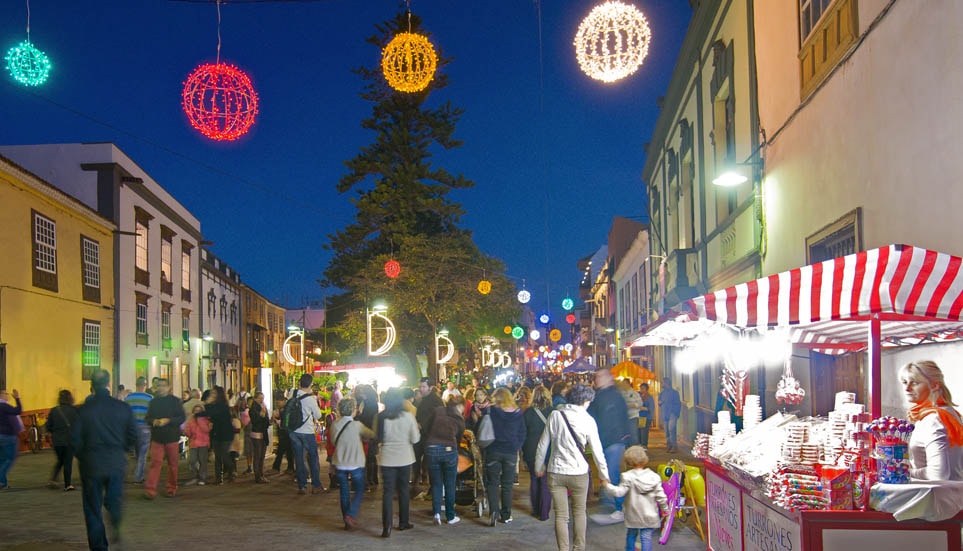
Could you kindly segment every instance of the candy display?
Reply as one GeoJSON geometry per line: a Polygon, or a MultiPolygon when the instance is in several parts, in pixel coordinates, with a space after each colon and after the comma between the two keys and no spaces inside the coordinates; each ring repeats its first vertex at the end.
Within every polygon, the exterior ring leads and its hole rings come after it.
{"type": "Polygon", "coordinates": [[[914,424],[904,420],[893,417],[882,417],[871,422],[866,430],[872,435],[874,443],[873,457],[876,463],[876,477],[879,482],[895,484],[904,484],[909,482],[908,442],[911,434],[915,428],[914,424]]]}
{"type": "Polygon", "coordinates": [[[753,428],[761,422],[763,418],[760,396],[756,395],[747,395],[745,398],[745,402],[743,408],[743,426],[744,430],[749,430],[753,428]]]}
{"type": "Polygon", "coordinates": [[[805,391],[795,377],[791,367],[791,361],[787,359],[782,377],[778,383],[775,396],[778,403],[786,405],[797,405],[801,404],[805,396],[805,391]]]}

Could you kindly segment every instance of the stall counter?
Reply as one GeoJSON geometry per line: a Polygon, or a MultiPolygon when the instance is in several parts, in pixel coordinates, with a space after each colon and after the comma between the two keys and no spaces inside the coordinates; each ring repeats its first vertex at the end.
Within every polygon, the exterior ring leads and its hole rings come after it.
{"type": "Polygon", "coordinates": [[[855,549],[872,549],[876,551],[902,551],[913,549],[957,551],[961,549],[961,526],[963,522],[963,512],[947,520],[935,522],[916,520],[896,521],[892,514],[875,511],[803,511],[791,512],[774,505],[759,491],[748,488],[722,466],[706,461],[706,493],[707,497],[708,549],[718,551],[849,551],[855,549]]]}

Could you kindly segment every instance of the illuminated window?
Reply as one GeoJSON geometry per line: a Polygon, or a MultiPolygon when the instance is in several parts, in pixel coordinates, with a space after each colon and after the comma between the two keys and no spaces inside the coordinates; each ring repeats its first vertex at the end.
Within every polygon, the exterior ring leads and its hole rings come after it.
{"type": "Polygon", "coordinates": [[[94,370],[99,369],[101,365],[101,327],[99,322],[84,319],[83,324],[82,363],[82,379],[89,380],[94,370]]]}
{"type": "Polygon", "coordinates": [[[182,313],[182,349],[186,351],[190,351],[190,311],[185,309],[182,313]]]}
{"type": "Polygon", "coordinates": [[[161,226],[161,291],[168,295],[172,295],[172,249],[173,231],[164,226],[161,226]]]}
{"type": "Polygon", "coordinates": [[[149,223],[152,217],[144,210],[135,206],[135,282],[145,286],[150,286],[148,245],[149,237],[149,223]]]}

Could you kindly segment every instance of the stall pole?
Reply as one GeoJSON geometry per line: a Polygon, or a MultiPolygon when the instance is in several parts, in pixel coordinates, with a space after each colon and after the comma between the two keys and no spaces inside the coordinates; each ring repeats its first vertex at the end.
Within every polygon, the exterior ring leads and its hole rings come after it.
{"type": "Polygon", "coordinates": [[[869,347],[868,351],[869,355],[870,370],[869,391],[869,400],[872,418],[877,420],[881,415],[881,371],[882,367],[881,340],[881,322],[878,314],[873,314],[869,321],[869,347]]]}

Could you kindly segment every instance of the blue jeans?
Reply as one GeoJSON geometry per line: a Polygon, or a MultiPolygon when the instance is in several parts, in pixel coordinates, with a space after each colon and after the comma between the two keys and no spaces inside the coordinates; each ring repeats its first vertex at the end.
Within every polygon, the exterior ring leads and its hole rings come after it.
{"type": "Polygon", "coordinates": [[[124,470],[122,469],[109,475],[87,476],[82,476],[82,500],[89,547],[92,550],[108,550],[108,541],[103,516],[103,509],[106,508],[110,516],[114,533],[119,533],[122,517],[124,470]]]}
{"type": "Polygon", "coordinates": [[[487,486],[486,491],[492,513],[498,514],[503,521],[511,517],[511,510],[513,495],[513,485],[517,461],[517,453],[511,453],[489,450],[486,455],[485,462],[485,469],[487,480],[487,486]]]}
{"type": "Polygon", "coordinates": [[[134,474],[134,478],[135,482],[143,482],[145,478],[145,472],[146,458],[150,447],[151,435],[150,428],[146,425],[138,425],[138,440],[136,450],[136,460],[134,474]]]}
{"type": "Polygon", "coordinates": [[[458,452],[454,445],[427,444],[425,454],[428,459],[428,464],[432,497],[432,515],[440,515],[441,509],[442,496],[444,492],[446,519],[451,520],[455,515],[455,482],[457,474],[458,452]]]}
{"type": "Polygon", "coordinates": [[[366,470],[364,466],[355,469],[337,470],[337,475],[339,486],[341,512],[343,516],[348,517],[356,518],[361,504],[362,497],[365,491],[366,470]],[[349,495],[350,491],[354,495],[349,495]],[[350,480],[350,490],[349,487],[349,478],[350,480]]]}
{"type": "Polygon", "coordinates": [[[640,540],[641,546],[641,551],[652,551],[652,540],[655,529],[653,528],[628,528],[626,535],[626,551],[635,551],[635,542],[637,538],[640,540]]]}
{"type": "Polygon", "coordinates": [[[0,434],[0,488],[8,485],[7,475],[14,463],[18,454],[19,440],[18,435],[12,435],[0,434]]]}
{"type": "MultiPolygon", "coordinates": [[[[604,449],[604,455],[607,466],[608,475],[609,479],[613,485],[619,485],[621,476],[621,460],[626,448],[625,444],[621,443],[607,445],[604,449]]],[[[600,498],[600,502],[607,505],[614,506],[616,511],[621,511],[624,500],[624,497],[614,498],[606,492],[602,492],[600,498]]]]}
{"type": "Polygon", "coordinates": [[[677,427],[678,415],[670,413],[662,417],[666,438],[666,443],[668,448],[673,449],[677,447],[677,427]]]}
{"type": "Polygon", "coordinates": [[[296,479],[299,490],[307,487],[307,476],[309,468],[313,488],[320,489],[323,487],[320,477],[320,469],[318,449],[316,438],[314,433],[290,433],[291,444],[296,466],[296,479]],[[307,454],[307,466],[305,463],[305,451],[307,454]]]}

